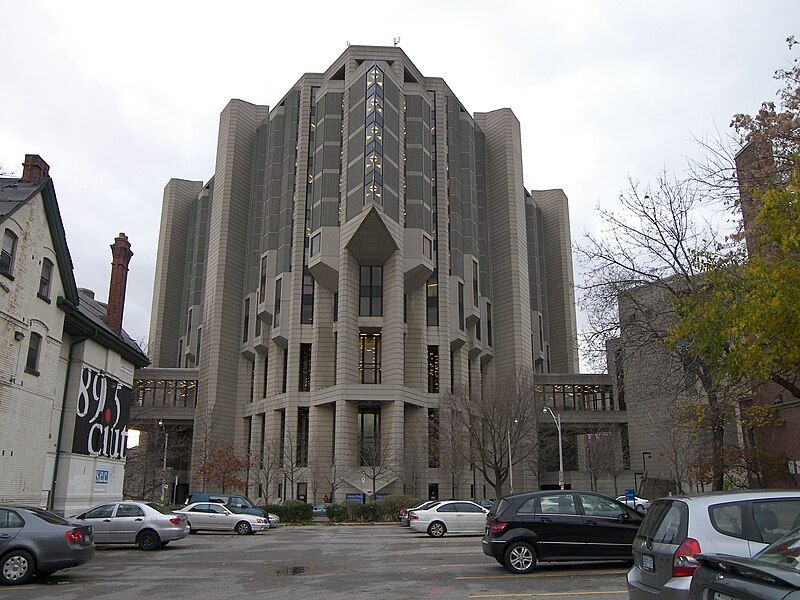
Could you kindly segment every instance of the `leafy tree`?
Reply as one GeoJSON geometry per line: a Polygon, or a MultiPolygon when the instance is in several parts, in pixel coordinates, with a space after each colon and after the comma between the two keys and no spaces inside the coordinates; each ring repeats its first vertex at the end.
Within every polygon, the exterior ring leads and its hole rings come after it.
{"type": "Polygon", "coordinates": [[[247,468],[248,460],[238,455],[233,444],[227,443],[214,447],[206,458],[197,465],[196,475],[213,486],[220,487],[222,494],[231,489],[243,489],[247,483],[241,477],[241,472],[247,468]]]}

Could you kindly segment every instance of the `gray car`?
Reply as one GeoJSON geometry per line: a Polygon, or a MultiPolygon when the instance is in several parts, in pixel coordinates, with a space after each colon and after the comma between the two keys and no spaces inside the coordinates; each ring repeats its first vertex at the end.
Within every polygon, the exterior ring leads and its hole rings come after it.
{"type": "Polygon", "coordinates": [[[800,525],[800,491],[760,491],[723,492],[663,498],[655,502],[649,510],[633,543],[634,566],[626,576],[630,600],[662,599],[669,600],[688,600],[692,576],[697,568],[696,555],[714,553],[747,558],[751,557],[771,543],[800,525]]]}
{"type": "Polygon", "coordinates": [[[0,583],[13,585],[26,583],[34,574],[47,575],[61,569],[77,566],[86,562],[93,558],[95,552],[91,526],[75,526],[58,516],[38,508],[7,505],[0,505],[0,583]]]}
{"type": "Polygon", "coordinates": [[[166,546],[169,542],[186,537],[190,531],[186,516],[171,511],[155,503],[134,501],[125,501],[100,504],[71,519],[72,523],[90,525],[94,533],[95,544],[135,544],[142,550],[149,551],[166,546]]]}
{"type": "Polygon", "coordinates": [[[267,518],[247,513],[236,513],[223,504],[208,502],[198,502],[182,508],[179,512],[189,520],[191,533],[199,531],[234,531],[238,534],[250,534],[268,530],[270,526],[267,518]]]}

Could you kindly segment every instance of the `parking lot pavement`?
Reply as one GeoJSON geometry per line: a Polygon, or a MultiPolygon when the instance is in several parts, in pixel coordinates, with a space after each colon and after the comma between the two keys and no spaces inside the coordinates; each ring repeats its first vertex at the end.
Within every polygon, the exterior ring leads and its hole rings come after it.
{"type": "Polygon", "coordinates": [[[192,535],[155,552],[143,552],[133,547],[100,547],[93,562],[16,588],[0,588],[0,598],[29,599],[121,599],[280,598],[284,600],[316,600],[332,598],[372,598],[411,599],[415,598],[480,599],[554,598],[558,600],[625,599],[625,563],[540,565],[532,575],[513,576],[482,552],[479,536],[433,538],[396,526],[337,526],[284,527],[250,536],[216,533],[192,535]]]}

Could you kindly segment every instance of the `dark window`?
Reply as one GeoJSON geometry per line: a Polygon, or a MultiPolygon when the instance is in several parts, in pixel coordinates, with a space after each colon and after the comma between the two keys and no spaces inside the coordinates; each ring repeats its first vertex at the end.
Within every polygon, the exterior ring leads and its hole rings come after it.
{"type": "Polygon", "coordinates": [[[440,468],[440,415],[438,409],[428,409],[428,464],[429,468],[440,468]]]}
{"type": "Polygon", "coordinates": [[[450,390],[452,394],[454,388],[455,374],[455,353],[452,349],[450,352],[450,390]]]}
{"type": "Polygon", "coordinates": [[[14,261],[18,239],[16,235],[13,231],[6,229],[4,235],[2,247],[2,251],[0,253],[0,273],[11,275],[13,271],[14,261]]]}
{"type": "Polygon", "coordinates": [[[310,256],[313,257],[318,254],[320,250],[321,234],[318,233],[311,238],[310,247],[310,256]]]}
{"type": "Polygon", "coordinates": [[[376,466],[381,464],[380,455],[380,431],[381,427],[380,412],[380,407],[372,406],[361,406],[359,410],[359,462],[360,466],[376,466]]]}
{"type": "Polygon", "coordinates": [[[265,255],[261,260],[261,265],[259,287],[259,303],[263,303],[265,300],[266,287],[267,277],[267,258],[265,255]]]}
{"type": "Polygon", "coordinates": [[[438,281],[438,274],[435,269],[434,272],[429,278],[426,287],[426,322],[428,326],[439,326],[438,310],[439,306],[438,281]]]}
{"type": "Polygon", "coordinates": [[[524,502],[517,511],[517,514],[534,514],[536,505],[538,498],[534,496],[535,497],[530,498],[524,502]]]}
{"type": "Polygon", "coordinates": [[[282,279],[277,279],[275,285],[274,305],[273,312],[273,326],[276,328],[280,326],[281,298],[282,279]]]}
{"type": "Polygon", "coordinates": [[[464,320],[465,311],[464,310],[464,284],[460,282],[458,284],[458,324],[459,330],[463,331],[465,327],[464,320]]]}
{"type": "Polygon", "coordinates": [[[382,316],[382,299],[383,289],[382,274],[383,268],[374,266],[362,266],[360,269],[360,293],[359,316],[382,316]]]}
{"type": "MultiPolygon", "coordinates": [[[[280,431],[279,454],[279,466],[284,467],[284,462],[286,445],[286,440],[285,436],[286,432],[286,418],[285,409],[280,409],[280,431]]],[[[281,495],[279,491],[279,498],[281,495]]]]}
{"type": "Polygon", "coordinates": [[[359,366],[361,374],[361,384],[377,384],[381,383],[381,337],[380,333],[366,333],[362,331],[360,334],[360,357],[359,366]]]}
{"type": "Polygon", "coordinates": [[[143,510],[138,506],[130,504],[120,504],[118,508],[115,516],[116,518],[127,517],[144,517],[145,515],[143,510]]]}
{"type": "Polygon", "coordinates": [[[761,540],[765,543],[772,543],[796,528],[800,522],[800,499],[782,499],[778,500],[753,501],[753,516],[756,527],[761,536],[761,540]]]}
{"type": "Polygon", "coordinates": [[[478,319],[475,326],[475,335],[476,339],[480,341],[481,339],[481,323],[480,319],[478,319]]]}
{"type": "Polygon", "coordinates": [[[438,483],[429,483],[428,488],[428,496],[429,500],[438,500],[439,494],[438,483]]]}
{"type": "Polygon", "coordinates": [[[577,514],[576,508],[573,495],[561,493],[562,494],[548,494],[539,497],[539,501],[540,507],[538,511],[541,514],[562,514],[573,515],[577,514]]]}
{"type": "MultiPolygon", "coordinates": [[[[0,529],[19,528],[24,527],[24,522],[20,516],[17,513],[7,509],[0,509],[0,529]]],[[[39,517],[39,513],[35,513],[39,517]]],[[[57,523],[60,524],[67,524],[65,523],[57,523]]]]}
{"type": "Polygon", "coordinates": [[[190,336],[192,324],[193,310],[192,308],[189,308],[187,316],[187,323],[186,334],[187,338],[190,336]]]}
{"type": "Polygon", "coordinates": [[[283,361],[282,384],[281,393],[285,393],[287,390],[288,365],[288,349],[283,349],[283,361]]]}
{"type": "Polygon", "coordinates": [[[110,518],[114,512],[115,504],[107,504],[95,508],[83,514],[80,518],[84,519],[103,518],[110,518]]]}
{"type": "Polygon", "coordinates": [[[305,482],[297,482],[297,495],[296,499],[302,502],[306,502],[307,498],[307,492],[308,484],[305,482]]]}
{"type": "MultiPolygon", "coordinates": [[[[70,525],[70,523],[65,519],[51,512],[35,507],[28,507],[28,511],[48,523],[58,525],[70,525]]],[[[20,519],[19,523],[22,524],[22,520],[20,519]]]]}
{"type": "Polygon", "coordinates": [[[183,339],[179,340],[179,349],[177,359],[177,367],[180,368],[183,366],[183,339]]]}
{"type": "Polygon", "coordinates": [[[39,375],[38,368],[42,336],[39,333],[32,332],[30,335],[29,345],[25,369],[28,373],[39,375]]]}
{"type": "Polygon", "coordinates": [[[743,538],[744,518],[745,502],[737,502],[712,506],[708,509],[712,526],[719,532],[731,536],[739,538],[743,538]]]}
{"type": "Polygon", "coordinates": [[[439,345],[428,345],[428,393],[439,393],[439,345]]]}
{"type": "Polygon", "coordinates": [[[456,503],[450,502],[452,503],[447,503],[443,504],[436,508],[436,512],[441,513],[453,513],[458,512],[458,507],[456,503]]]}
{"type": "Polygon", "coordinates": [[[408,299],[408,295],[404,293],[403,300],[404,298],[403,311],[403,317],[404,323],[407,323],[407,313],[408,299]]]}
{"type": "Polygon", "coordinates": [[[489,346],[493,346],[492,331],[492,317],[491,304],[488,302],[486,306],[487,310],[487,342],[489,346]]]}
{"type": "Polygon", "coordinates": [[[249,331],[249,323],[250,315],[249,317],[250,309],[250,298],[246,298],[244,305],[243,332],[243,337],[242,341],[247,343],[249,331]]]}
{"type": "Polygon", "coordinates": [[[303,272],[303,281],[301,301],[301,324],[313,324],[314,292],[314,280],[306,265],[303,272]]]}
{"type": "Polygon", "coordinates": [[[338,292],[333,293],[333,322],[336,322],[338,319],[338,292]]]}
{"type": "Polygon", "coordinates": [[[257,315],[255,316],[254,337],[256,337],[257,338],[261,336],[262,330],[262,325],[260,317],[257,315]]]}
{"type": "Polygon", "coordinates": [[[268,356],[264,356],[263,377],[263,396],[261,397],[267,398],[268,380],[268,369],[269,361],[268,356]]]}
{"type": "Polygon", "coordinates": [[[310,344],[300,343],[299,384],[298,391],[305,392],[310,391],[311,365],[312,345],[310,344]]]}
{"type": "Polygon", "coordinates": [[[621,514],[625,513],[624,508],[614,501],[604,497],[587,494],[579,494],[580,499],[583,509],[585,515],[590,516],[613,518],[617,518],[621,514]]]}
{"type": "Polygon", "coordinates": [[[202,328],[198,328],[197,332],[195,360],[195,363],[198,367],[200,363],[201,346],[202,328]]]}
{"type": "Polygon", "coordinates": [[[478,265],[477,261],[473,261],[473,278],[472,282],[473,290],[473,305],[478,308],[479,305],[479,293],[478,270],[478,265]]]}
{"type": "Polygon", "coordinates": [[[47,258],[43,258],[38,295],[41,299],[49,300],[51,291],[53,268],[53,262],[47,258]]]}
{"type": "Polygon", "coordinates": [[[298,407],[297,428],[297,437],[296,466],[301,467],[308,467],[309,439],[309,407],[298,407]]]}

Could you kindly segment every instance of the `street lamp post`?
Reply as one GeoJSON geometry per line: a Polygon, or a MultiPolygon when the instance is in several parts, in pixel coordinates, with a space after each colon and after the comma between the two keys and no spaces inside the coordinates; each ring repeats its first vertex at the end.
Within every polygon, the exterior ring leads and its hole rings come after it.
{"type": "MultiPolygon", "coordinates": [[[[507,433],[508,452],[509,468],[509,477],[510,493],[513,494],[513,480],[512,457],[511,447],[510,432],[511,430],[509,426],[507,433]]],[[[514,419],[512,426],[518,424],[518,419],[514,419]]]]}
{"type": "Polygon", "coordinates": [[[649,452],[642,452],[642,454],[643,470],[645,474],[647,473],[646,462],[646,458],[650,457],[653,455],[649,452]]]}
{"type": "Polygon", "coordinates": [[[549,412],[554,420],[557,428],[558,435],[559,457],[559,487],[561,490],[565,490],[564,481],[564,469],[563,460],[562,437],[561,421],[560,414],[556,415],[549,407],[544,407],[542,412],[549,412]]]}
{"type": "Polygon", "coordinates": [[[158,420],[158,426],[164,430],[165,438],[165,443],[163,459],[162,474],[162,487],[161,500],[162,504],[166,503],[166,495],[168,487],[167,480],[167,458],[169,435],[162,420],[158,420]]]}

